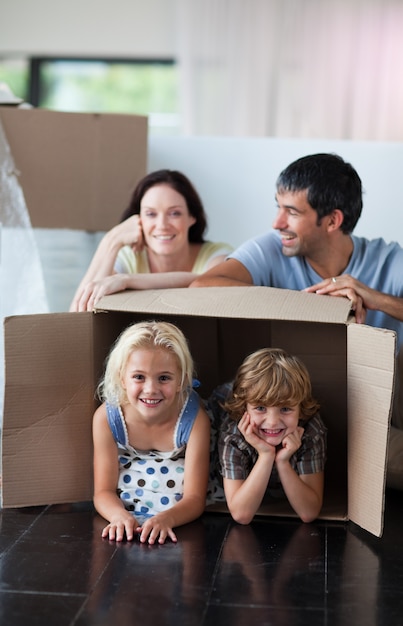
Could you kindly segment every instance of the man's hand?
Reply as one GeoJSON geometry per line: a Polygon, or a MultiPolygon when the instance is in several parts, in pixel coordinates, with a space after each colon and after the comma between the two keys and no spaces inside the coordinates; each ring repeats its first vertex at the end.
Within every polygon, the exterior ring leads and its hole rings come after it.
{"type": "Polygon", "coordinates": [[[376,309],[376,291],[368,287],[354,278],[347,274],[344,274],[339,276],[326,279],[321,282],[306,288],[304,291],[317,294],[344,297],[348,298],[351,302],[351,307],[355,314],[357,323],[365,323],[366,313],[366,309],[376,309]]]}

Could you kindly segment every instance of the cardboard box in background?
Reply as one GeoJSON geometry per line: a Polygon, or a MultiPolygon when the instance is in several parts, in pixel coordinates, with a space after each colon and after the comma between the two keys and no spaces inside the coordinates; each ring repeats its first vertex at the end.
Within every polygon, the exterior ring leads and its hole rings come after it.
{"type": "Polygon", "coordinates": [[[30,216],[33,228],[65,228],[92,231],[106,231],[120,221],[121,214],[126,208],[135,185],[146,174],[148,119],[144,116],[117,114],[67,113],[40,109],[21,109],[3,106],[0,110],[0,118],[15,164],[30,216]]]}
{"type": "MultiPolygon", "coordinates": [[[[321,518],[353,521],[377,536],[382,535],[387,447],[394,372],[395,336],[393,332],[349,322],[350,304],[344,299],[262,287],[189,289],[179,289],[121,293],[103,298],[95,313],[68,313],[10,317],[5,321],[6,378],[2,468],[3,484],[2,503],[5,508],[89,500],[92,496],[92,453],[91,422],[96,403],[94,392],[103,369],[104,361],[112,343],[123,329],[131,323],[145,319],[164,319],[177,324],[187,336],[201,382],[200,394],[206,398],[215,386],[233,378],[236,369],[247,354],[264,346],[282,347],[302,358],[311,373],[314,392],[321,404],[321,414],[328,428],[328,457],[325,488],[325,501],[321,518]]],[[[285,501],[269,509],[262,506],[260,514],[294,515],[285,501]]]]}

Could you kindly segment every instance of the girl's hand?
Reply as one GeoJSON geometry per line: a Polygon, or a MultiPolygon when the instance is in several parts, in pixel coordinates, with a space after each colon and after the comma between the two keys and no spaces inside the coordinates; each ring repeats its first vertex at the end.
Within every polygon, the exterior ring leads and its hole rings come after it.
{"type": "Polygon", "coordinates": [[[285,437],[282,442],[282,447],[278,451],[276,455],[276,462],[288,462],[291,457],[300,447],[302,443],[302,436],[304,432],[304,428],[298,426],[295,431],[294,431],[285,437]]]}
{"type": "Polygon", "coordinates": [[[274,459],[275,451],[275,447],[271,445],[267,442],[261,439],[256,433],[250,419],[248,412],[246,411],[238,423],[238,428],[248,443],[260,454],[272,454],[274,459]]]}
{"type": "Polygon", "coordinates": [[[134,516],[127,512],[123,511],[121,515],[109,523],[102,531],[102,537],[111,540],[122,541],[125,537],[129,541],[133,540],[134,536],[138,534],[140,529],[138,522],[134,516]]]}
{"type": "Polygon", "coordinates": [[[170,524],[166,513],[160,513],[148,519],[143,523],[142,527],[138,529],[139,537],[141,543],[146,543],[153,544],[157,542],[162,545],[168,537],[174,542],[177,542],[177,538],[172,529],[172,525],[170,524]]]}

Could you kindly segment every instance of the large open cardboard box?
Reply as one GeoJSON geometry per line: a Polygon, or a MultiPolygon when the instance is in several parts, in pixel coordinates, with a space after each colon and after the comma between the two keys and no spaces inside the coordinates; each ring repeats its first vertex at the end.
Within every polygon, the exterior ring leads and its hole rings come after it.
{"type": "MultiPolygon", "coordinates": [[[[121,293],[106,297],[100,302],[95,313],[65,313],[10,317],[5,320],[6,380],[2,454],[3,508],[90,500],[92,496],[92,455],[91,422],[96,403],[94,392],[103,368],[104,360],[112,343],[127,325],[143,319],[163,319],[178,324],[188,338],[201,383],[200,394],[206,398],[215,386],[232,378],[236,369],[247,353],[264,346],[279,346],[301,357],[310,371],[314,392],[321,404],[321,414],[328,428],[328,460],[326,473],[325,500],[321,518],[333,520],[351,520],[378,537],[382,535],[386,460],[394,371],[395,333],[350,322],[350,303],[344,299],[262,287],[227,287],[223,288],[162,290],[121,293]]],[[[282,507],[260,509],[262,514],[293,515],[285,503],[282,507]]]]}
{"type": "Polygon", "coordinates": [[[71,113],[38,109],[20,109],[3,105],[0,109],[0,119],[15,165],[15,172],[7,172],[7,175],[16,175],[23,190],[33,228],[64,228],[97,231],[106,231],[120,221],[121,214],[126,208],[135,185],[146,174],[148,117],[122,114],[71,113]]]}

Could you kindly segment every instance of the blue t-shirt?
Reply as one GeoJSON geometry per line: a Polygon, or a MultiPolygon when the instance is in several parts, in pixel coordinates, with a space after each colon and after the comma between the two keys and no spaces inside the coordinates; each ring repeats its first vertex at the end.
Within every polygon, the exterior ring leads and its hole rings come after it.
{"type": "MultiPolygon", "coordinates": [[[[228,256],[242,263],[251,275],[254,285],[297,290],[301,290],[323,280],[303,257],[287,257],[283,255],[280,237],[274,230],[249,240],[228,256]]],[[[352,236],[353,252],[349,263],[343,272],[352,276],[361,282],[378,291],[402,298],[403,294],[403,248],[397,243],[393,242],[388,244],[382,239],[368,240],[360,237],[352,236]]],[[[399,346],[403,343],[403,322],[391,317],[380,311],[367,311],[365,323],[371,326],[393,330],[397,333],[397,342],[399,346]]]]}

